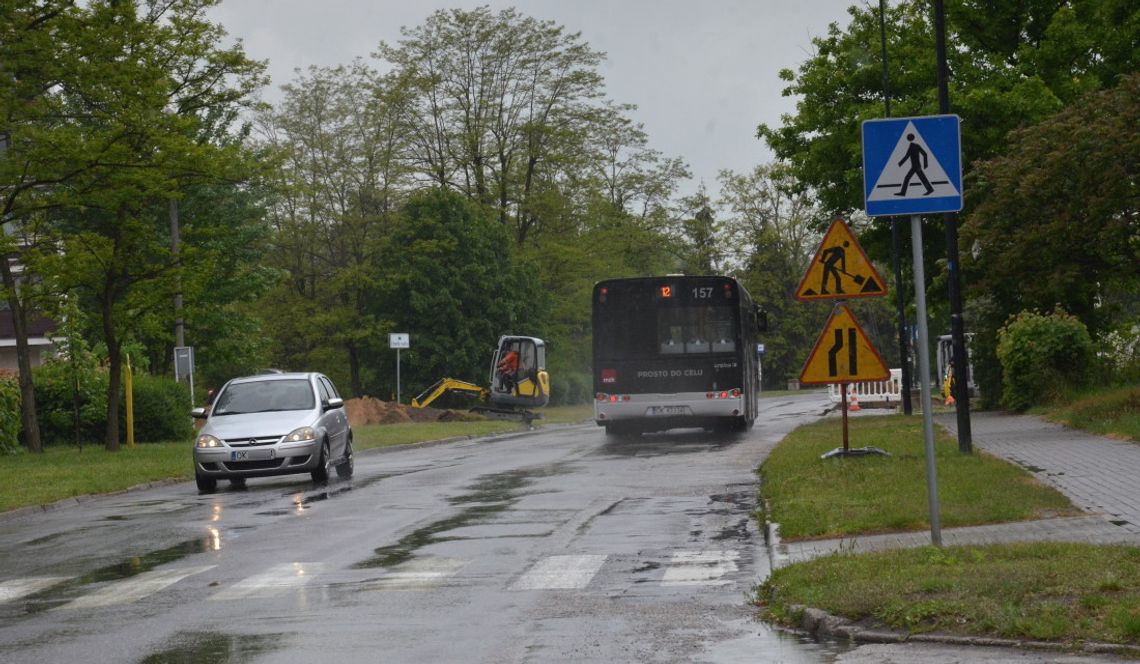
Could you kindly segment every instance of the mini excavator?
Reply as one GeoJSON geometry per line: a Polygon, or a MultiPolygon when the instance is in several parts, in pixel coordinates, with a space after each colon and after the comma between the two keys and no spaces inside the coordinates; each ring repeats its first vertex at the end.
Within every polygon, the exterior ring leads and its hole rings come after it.
{"type": "Polygon", "coordinates": [[[541,419],[542,415],[527,409],[544,407],[549,401],[549,375],[545,368],[545,344],[542,339],[522,336],[501,336],[491,361],[489,378],[490,388],[454,378],[442,378],[410,401],[413,407],[424,408],[444,394],[456,393],[476,398],[481,402],[469,410],[492,419],[525,421],[528,425],[535,419],[541,419]]]}

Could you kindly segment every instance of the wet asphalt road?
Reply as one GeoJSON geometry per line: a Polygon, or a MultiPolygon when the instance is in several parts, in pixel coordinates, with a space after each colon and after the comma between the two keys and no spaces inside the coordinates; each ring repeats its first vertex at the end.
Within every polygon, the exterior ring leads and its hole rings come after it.
{"type": "Polygon", "coordinates": [[[767,554],[754,519],[757,466],[774,445],[796,425],[818,418],[828,405],[825,394],[763,399],[761,419],[754,430],[725,437],[689,430],[614,441],[591,424],[496,439],[422,446],[358,455],[354,479],[317,487],[306,476],[254,479],[242,491],[223,486],[215,495],[198,496],[192,482],[128,493],[0,522],[0,662],[29,662],[785,662],[885,661],[926,661],[932,650],[913,658],[902,649],[872,651],[805,641],[757,623],[748,601],[752,586],[767,574],[767,554]]]}

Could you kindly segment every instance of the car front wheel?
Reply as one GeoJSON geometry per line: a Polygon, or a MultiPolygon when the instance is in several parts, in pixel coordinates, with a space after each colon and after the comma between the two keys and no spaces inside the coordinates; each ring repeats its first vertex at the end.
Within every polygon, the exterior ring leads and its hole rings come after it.
{"type": "Polygon", "coordinates": [[[214,478],[201,475],[196,473],[195,480],[196,478],[196,484],[200,494],[207,494],[212,493],[216,490],[217,484],[217,480],[214,478]]]}
{"type": "Polygon", "coordinates": [[[329,450],[327,441],[322,445],[317,466],[311,472],[311,477],[314,482],[320,484],[327,483],[329,476],[328,470],[329,460],[329,450]]]}
{"type": "Polygon", "coordinates": [[[351,478],[354,472],[354,463],[351,437],[346,441],[345,452],[345,457],[343,461],[336,466],[336,471],[339,478],[343,479],[347,479],[351,478]]]}

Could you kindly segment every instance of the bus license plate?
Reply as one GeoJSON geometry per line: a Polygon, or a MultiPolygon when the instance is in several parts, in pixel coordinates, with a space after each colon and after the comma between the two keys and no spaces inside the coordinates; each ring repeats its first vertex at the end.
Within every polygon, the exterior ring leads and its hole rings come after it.
{"type": "Polygon", "coordinates": [[[231,452],[231,461],[271,460],[275,458],[275,449],[272,448],[268,449],[246,450],[236,450],[231,452]]]}
{"type": "Polygon", "coordinates": [[[684,406],[657,406],[649,408],[649,416],[659,416],[682,415],[688,414],[688,407],[684,406]]]}

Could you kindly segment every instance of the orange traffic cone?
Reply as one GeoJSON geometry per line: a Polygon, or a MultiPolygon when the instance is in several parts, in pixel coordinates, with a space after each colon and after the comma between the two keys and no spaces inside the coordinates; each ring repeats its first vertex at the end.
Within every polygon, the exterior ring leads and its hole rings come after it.
{"type": "Polygon", "coordinates": [[[945,404],[946,406],[955,405],[956,401],[952,395],[947,395],[946,399],[945,400],[945,404]]]}
{"type": "Polygon", "coordinates": [[[860,408],[857,397],[853,392],[850,396],[850,401],[848,409],[849,412],[858,412],[862,409],[860,408]]]}

